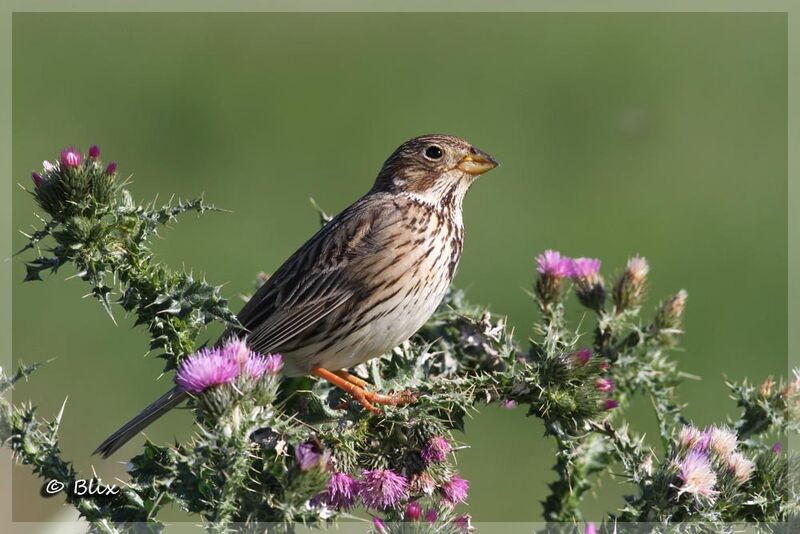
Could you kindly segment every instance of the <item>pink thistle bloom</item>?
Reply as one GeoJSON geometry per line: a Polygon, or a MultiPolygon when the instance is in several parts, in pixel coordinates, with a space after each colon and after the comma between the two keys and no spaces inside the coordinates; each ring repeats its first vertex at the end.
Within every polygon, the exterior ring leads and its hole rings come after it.
{"type": "Polygon", "coordinates": [[[309,471],[315,468],[320,468],[326,466],[329,455],[314,442],[309,441],[300,444],[295,449],[295,454],[298,465],[303,472],[309,471]]]}
{"type": "Polygon", "coordinates": [[[210,387],[232,382],[239,375],[239,367],[235,362],[223,357],[215,350],[202,349],[181,362],[176,373],[175,382],[182,390],[194,393],[199,393],[210,387]]]}
{"type": "Polygon", "coordinates": [[[587,522],[584,529],[584,534],[597,534],[597,529],[594,523],[590,522],[587,522]]]}
{"type": "Polygon", "coordinates": [[[781,442],[776,442],[773,446],[771,450],[774,454],[780,454],[782,450],[782,446],[781,442]]]}
{"type": "Polygon", "coordinates": [[[346,510],[352,508],[358,495],[359,485],[357,481],[348,474],[337,472],[332,475],[329,481],[325,494],[326,501],[329,505],[339,509],[346,510]]]}
{"type": "Polygon", "coordinates": [[[603,404],[604,411],[605,410],[611,410],[617,408],[619,405],[619,401],[615,399],[606,399],[603,404]]]}
{"type": "Polygon", "coordinates": [[[737,437],[736,433],[725,427],[711,427],[707,432],[709,435],[709,448],[714,452],[724,459],[728,458],[735,450],[737,446],[737,437]]]}
{"type": "Polygon", "coordinates": [[[50,172],[55,170],[56,168],[57,167],[45,159],[43,162],[43,168],[45,172],[50,172]]]}
{"type": "Polygon", "coordinates": [[[365,470],[362,474],[362,481],[359,486],[359,494],[363,502],[368,508],[379,509],[384,509],[395,508],[401,501],[407,497],[407,491],[408,483],[406,478],[387,469],[377,469],[375,470],[365,470]]]}
{"type": "Polygon", "coordinates": [[[729,470],[733,475],[734,479],[740,484],[742,484],[749,480],[755,470],[755,463],[747,458],[741,452],[734,452],[727,458],[727,466],[729,470]]]}
{"type": "Polygon", "coordinates": [[[537,270],[541,275],[547,276],[551,276],[555,278],[562,278],[570,276],[572,269],[572,262],[569,258],[561,256],[559,252],[552,250],[545,250],[543,254],[536,256],[537,270]]]}
{"type": "Polygon", "coordinates": [[[95,159],[99,158],[100,154],[100,149],[96,144],[92,144],[94,145],[91,145],[88,151],[88,157],[91,159],[95,159]]]}
{"type": "Polygon", "coordinates": [[[679,433],[678,442],[683,448],[689,449],[694,448],[697,443],[702,439],[702,433],[696,427],[689,425],[682,427],[679,433]]]}
{"type": "Polygon", "coordinates": [[[221,348],[219,349],[222,356],[232,360],[242,368],[254,353],[251,351],[244,340],[236,338],[231,338],[223,344],[221,348]]]}
{"type": "Polygon", "coordinates": [[[598,391],[605,393],[609,393],[614,391],[615,385],[612,379],[608,378],[597,378],[595,382],[595,386],[598,391]]]}
{"type": "Polygon", "coordinates": [[[715,489],[717,478],[712,468],[709,460],[706,454],[696,451],[690,451],[679,464],[679,471],[678,475],[682,483],[679,489],[679,494],[689,493],[697,497],[702,497],[711,500],[715,498],[717,493],[715,489]]]}
{"type": "Polygon", "coordinates": [[[221,356],[229,359],[237,364],[252,379],[256,380],[267,374],[274,375],[278,373],[283,365],[281,354],[273,354],[265,356],[251,350],[243,339],[232,338],[228,341],[219,349],[221,356]]]}
{"type": "Polygon", "coordinates": [[[282,355],[278,354],[272,354],[265,356],[254,352],[245,363],[243,368],[250,378],[254,379],[258,379],[265,375],[276,375],[281,369],[283,365],[282,359],[282,355]]]}
{"type": "Polygon", "coordinates": [[[451,448],[449,442],[441,436],[436,436],[431,439],[421,452],[421,456],[425,464],[428,465],[432,463],[438,463],[444,461],[451,448]]]}
{"type": "Polygon", "coordinates": [[[112,175],[116,173],[117,165],[116,163],[112,161],[107,166],[105,172],[106,175],[112,175]]]}
{"type": "Polygon", "coordinates": [[[38,173],[34,171],[31,174],[32,179],[34,183],[37,188],[40,186],[43,181],[43,180],[42,176],[38,173]]]}
{"type": "Polygon", "coordinates": [[[373,524],[377,532],[382,533],[386,532],[386,530],[385,526],[383,522],[379,517],[375,516],[373,518],[373,524]]]}
{"type": "Polygon", "coordinates": [[[469,488],[469,482],[457,475],[453,475],[447,483],[446,483],[440,488],[442,493],[443,499],[448,504],[453,505],[466,500],[469,488]]]}
{"type": "Polygon", "coordinates": [[[78,150],[73,147],[69,147],[61,152],[60,157],[60,162],[62,167],[67,168],[76,168],[80,166],[81,162],[81,154],[78,150]]]}
{"type": "Polygon", "coordinates": [[[512,409],[516,408],[518,404],[516,400],[510,399],[506,399],[501,402],[500,406],[505,409],[512,409]]]}
{"type": "Polygon", "coordinates": [[[471,516],[468,514],[464,514],[466,515],[459,516],[453,519],[453,523],[460,529],[464,532],[468,532],[472,529],[471,524],[471,516]]]}
{"type": "Polygon", "coordinates": [[[405,519],[409,521],[415,521],[419,520],[422,514],[422,510],[420,505],[417,501],[413,501],[407,505],[405,513],[405,519]]]}
{"type": "Polygon", "coordinates": [[[438,514],[436,510],[434,509],[430,509],[426,512],[425,516],[425,520],[430,523],[432,523],[436,522],[438,518],[438,514]]]}
{"type": "Polygon", "coordinates": [[[586,281],[592,283],[596,282],[598,279],[601,266],[601,259],[581,257],[572,260],[571,262],[570,277],[577,280],[586,281]]]}
{"type": "Polygon", "coordinates": [[[590,349],[586,348],[581,348],[576,351],[573,355],[575,359],[580,366],[586,365],[592,357],[592,353],[590,349]]]}

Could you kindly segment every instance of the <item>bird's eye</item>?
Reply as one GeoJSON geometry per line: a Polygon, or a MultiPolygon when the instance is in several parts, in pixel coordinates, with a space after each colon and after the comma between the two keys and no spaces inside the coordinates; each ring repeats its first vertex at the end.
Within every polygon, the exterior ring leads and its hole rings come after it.
{"type": "Polygon", "coordinates": [[[426,158],[433,160],[438,160],[443,156],[443,152],[442,148],[437,145],[431,145],[426,148],[424,154],[426,158]]]}

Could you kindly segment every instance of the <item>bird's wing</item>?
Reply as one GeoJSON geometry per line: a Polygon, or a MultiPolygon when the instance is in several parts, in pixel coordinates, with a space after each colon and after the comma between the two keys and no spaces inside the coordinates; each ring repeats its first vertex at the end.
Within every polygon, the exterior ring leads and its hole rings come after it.
{"type": "Polygon", "coordinates": [[[354,204],[330,221],[284,263],[255,294],[239,313],[238,318],[248,337],[248,346],[262,354],[273,351],[322,319],[352,298],[362,286],[358,263],[384,249],[389,227],[399,221],[401,215],[393,204],[366,198],[354,204]]]}

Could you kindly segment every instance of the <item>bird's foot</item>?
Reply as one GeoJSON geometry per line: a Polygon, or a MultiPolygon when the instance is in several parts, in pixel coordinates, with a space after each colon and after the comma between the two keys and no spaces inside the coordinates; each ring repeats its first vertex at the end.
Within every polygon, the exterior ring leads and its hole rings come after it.
{"type": "Polygon", "coordinates": [[[344,371],[337,371],[333,372],[315,365],[310,369],[310,373],[315,376],[322,378],[343,390],[349,394],[366,409],[373,413],[380,414],[381,410],[374,405],[393,405],[395,406],[414,402],[416,398],[411,391],[406,390],[397,394],[392,394],[388,395],[370,391],[366,391],[363,387],[371,385],[369,383],[344,371]]]}

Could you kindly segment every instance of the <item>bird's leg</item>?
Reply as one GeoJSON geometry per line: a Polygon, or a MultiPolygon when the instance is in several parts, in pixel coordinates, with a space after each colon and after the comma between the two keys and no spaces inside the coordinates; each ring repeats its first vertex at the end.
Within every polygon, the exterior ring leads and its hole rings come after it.
{"type": "Polygon", "coordinates": [[[372,405],[367,398],[367,394],[362,387],[348,381],[337,374],[321,367],[317,365],[313,365],[310,370],[310,374],[321,378],[331,383],[349,394],[366,409],[374,413],[381,413],[379,409],[372,405]]]}
{"type": "Polygon", "coordinates": [[[361,388],[367,388],[373,385],[362,379],[343,370],[333,371],[334,374],[355,385],[361,388]]]}

